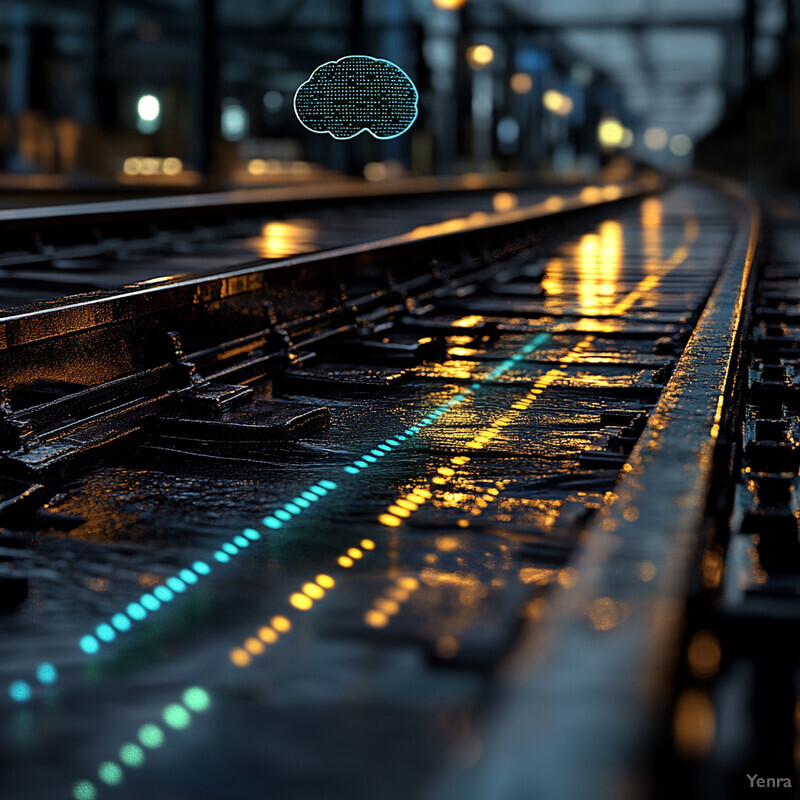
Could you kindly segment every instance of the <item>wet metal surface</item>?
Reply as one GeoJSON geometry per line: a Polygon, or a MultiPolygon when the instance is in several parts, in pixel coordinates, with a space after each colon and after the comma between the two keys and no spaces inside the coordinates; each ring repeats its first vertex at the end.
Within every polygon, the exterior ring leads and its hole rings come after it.
{"type": "MultiPolygon", "coordinates": [[[[150,218],[142,211],[128,223],[111,222],[106,230],[78,219],[72,228],[47,230],[33,238],[25,231],[7,230],[0,253],[0,286],[3,309],[11,309],[38,300],[54,299],[147,281],[156,284],[189,275],[210,274],[266,259],[273,260],[394,236],[446,221],[453,225],[486,217],[495,210],[507,210],[574,193],[575,189],[542,187],[509,192],[480,190],[453,195],[432,193],[413,196],[360,196],[358,192],[323,206],[309,198],[307,209],[278,203],[260,207],[256,203],[231,219],[225,214],[199,219],[150,218]]],[[[184,213],[215,196],[199,196],[172,200],[176,209],[184,202],[184,213]]],[[[165,212],[171,201],[156,200],[158,211],[165,212]]],[[[96,213],[110,213],[102,204],[93,204],[96,213]]],[[[0,218],[7,229],[14,219],[5,220],[0,218]]],[[[137,202],[120,205],[137,209],[137,202]]],[[[66,211],[75,214],[81,206],[66,211]]]]}
{"type": "MultiPolygon", "coordinates": [[[[365,334],[358,360],[333,338],[324,351],[247,383],[254,395],[231,393],[221,417],[177,411],[106,454],[104,459],[47,486],[36,524],[9,521],[0,539],[0,581],[27,580],[28,597],[0,618],[0,683],[4,688],[0,780],[4,798],[216,798],[237,796],[385,798],[424,797],[447,767],[473,768],[485,753],[481,722],[496,705],[494,669],[547,612],[550,587],[574,583],[573,555],[593,514],[612,500],[616,480],[670,376],[727,255],[734,229],[731,207],[711,189],[687,184],[610,210],[580,232],[514,255],[504,266],[437,299],[419,316],[401,315],[365,334]],[[247,433],[246,423],[273,425],[271,435],[247,433]]],[[[624,624],[629,612],[612,604],[595,608],[596,630],[624,624]]]]}

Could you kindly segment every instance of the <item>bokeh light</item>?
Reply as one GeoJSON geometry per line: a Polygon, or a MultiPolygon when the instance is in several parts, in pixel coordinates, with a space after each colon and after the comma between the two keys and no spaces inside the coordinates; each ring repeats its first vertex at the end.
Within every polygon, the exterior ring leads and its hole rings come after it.
{"type": "Polygon", "coordinates": [[[479,44],[467,48],[467,60],[470,67],[476,70],[482,69],[491,64],[494,59],[494,50],[489,45],[483,44],[479,44]]]}
{"type": "Polygon", "coordinates": [[[36,674],[39,681],[43,684],[47,685],[52,684],[57,680],[58,674],[54,665],[48,662],[43,662],[38,666],[36,674]]]}
{"type": "Polygon", "coordinates": [[[191,720],[189,712],[182,706],[178,704],[171,704],[164,709],[163,718],[166,724],[175,729],[180,730],[185,728],[190,724],[191,720]]]}
{"type": "Polygon", "coordinates": [[[560,116],[566,116],[570,114],[574,107],[574,103],[570,97],[554,89],[548,89],[542,96],[542,104],[550,112],[560,116]]]}
{"type": "Polygon", "coordinates": [[[160,102],[158,98],[150,93],[139,97],[137,104],[137,112],[140,119],[146,122],[151,122],[156,120],[160,114],[160,102]]]}
{"type": "Polygon", "coordinates": [[[140,746],[133,743],[127,743],[121,747],[119,754],[120,759],[126,766],[134,768],[141,766],[144,763],[145,757],[144,751],[140,746]]]}
{"type": "Polygon", "coordinates": [[[528,93],[532,90],[533,84],[533,79],[528,73],[522,72],[518,72],[511,75],[510,82],[510,88],[517,94],[523,95],[528,93]]]}
{"type": "Polygon", "coordinates": [[[658,127],[648,127],[644,133],[644,142],[646,147],[652,151],[661,151],[667,146],[668,138],[667,132],[664,128],[658,127]]]}
{"type": "Polygon", "coordinates": [[[89,780],[82,780],[75,783],[73,787],[73,796],[74,800],[95,800],[97,793],[96,787],[89,780]]]}
{"type": "Polygon", "coordinates": [[[123,778],[123,772],[120,766],[114,762],[110,761],[106,761],[101,764],[98,770],[98,775],[101,781],[111,786],[119,785],[123,778]]]}
{"type": "Polygon", "coordinates": [[[26,681],[18,680],[12,683],[9,689],[9,694],[12,700],[19,702],[27,702],[32,697],[32,690],[29,684],[26,681]]]}
{"type": "Polygon", "coordinates": [[[138,738],[142,745],[150,749],[154,749],[160,747],[164,741],[164,733],[158,726],[151,724],[145,724],[139,729],[138,738]]]}
{"type": "Polygon", "coordinates": [[[623,130],[622,138],[619,146],[626,149],[632,146],[635,139],[633,131],[630,128],[626,127],[623,130]]]}
{"type": "Polygon", "coordinates": [[[669,149],[674,155],[682,157],[688,155],[692,149],[692,140],[687,134],[674,134],[669,141],[669,149]]]}
{"type": "Polygon", "coordinates": [[[597,135],[599,143],[606,147],[617,147],[621,145],[624,139],[624,128],[620,122],[614,118],[606,118],[600,122],[598,126],[597,135]]]}
{"type": "Polygon", "coordinates": [[[183,701],[187,708],[196,712],[202,712],[208,709],[211,701],[208,693],[200,687],[195,686],[187,689],[183,695],[183,701]]]}

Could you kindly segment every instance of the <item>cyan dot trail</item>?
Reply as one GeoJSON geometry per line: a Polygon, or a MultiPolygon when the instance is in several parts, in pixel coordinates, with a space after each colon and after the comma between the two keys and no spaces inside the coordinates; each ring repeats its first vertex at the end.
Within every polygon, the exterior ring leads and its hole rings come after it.
{"type": "Polygon", "coordinates": [[[504,361],[479,382],[475,382],[434,409],[400,434],[387,439],[367,454],[361,456],[343,468],[346,474],[355,475],[368,468],[388,453],[397,448],[424,428],[433,424],[446,413],[466,400],[477,392],[488,382],[504,374],[537,349],[547,343],[551,338],[551,334],[539,334],[522,347],[520,351],[504,361]]]}
{"type": "MultiPolygon", "coordinates": [[[[212,572],[212,568],[204,561],[195,561],[190,568],[184,568],[155,588],[96,626],[94,630],[80,637],[77,644],[84,654],[92,656],[159,610],[212,572]]],[[[367,469],[410,440],[422,430],[438,421],[441,417],[476,393],[488,382],[502,375],[552,338],[549,334],[539,334],[521,348],[519,352],[502,362],[483,379],[472,384],[429,412],[414,424],[387,439],[343,468],[345,474],[354,476],[367,469]]],[[[324,478],[300,493],[262,519],[263,526],[270,531],[280,531],[284,525],[313,507],[322,498],[340,488],[340,484],[324,478]]],[[[220,565],[226,564],[261,539],[262,534],[253,528],[246,528],[230,541],[222,543],[209,560],[220,565]]],[[[27,703],[33,696],[33,683],[23,680],[15,680],[8,688],[8,696],[17,703],[27,703]]],[[[57,682],[59,673],[50,662],[43,662],[36,669],[37,682],[46,687],[57,682]]]]}

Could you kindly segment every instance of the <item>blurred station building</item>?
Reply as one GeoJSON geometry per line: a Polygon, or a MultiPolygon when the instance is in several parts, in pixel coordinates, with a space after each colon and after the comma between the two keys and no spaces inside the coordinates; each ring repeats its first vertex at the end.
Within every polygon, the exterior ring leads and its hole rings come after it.
{"type": "Polygon", "coordinates": [[[379,180],[401,173],[443,174],[468,171],[511,170],[591,173],[615,151],[674,170],[691,166],[697,150],[701,164],[758,177],[771,171],[757,153],[767,151],[784,166],[793,161],[799,124],[790,99],[797,91],[793,38],[795,15],[792,0],[610,0],[601,4],[587,0],[282,0],[271,2],[227,0],[1,0],[0,5],[0,168],[10,186],[50,187],[102,185],[180,187],[306,182],[322,169],[379,180]],[[409,135],[384,142],[365,136],[344,142],[306,132],[293,115],[293,92],[324,61],[356,53],[380,56],[401,65],[420,89],[420,116],[409,135]]]}

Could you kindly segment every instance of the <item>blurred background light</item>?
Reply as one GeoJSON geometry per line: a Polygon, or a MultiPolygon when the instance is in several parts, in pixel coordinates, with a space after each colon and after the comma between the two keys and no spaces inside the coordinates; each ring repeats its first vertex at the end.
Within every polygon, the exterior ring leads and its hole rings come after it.
{"type": "Polygon", "coordinates": [[[626,127],[623,130],[621,141],[619,146],[626,149],[631,147],[634,143],[635,139],[633,131],[630,128],[626,127]]]}
{"type": "Polygon", "coordinates": [[[263,103],[266,110],[272,114],[276,114],[281,111],[284,105],[284,97],[280,92],[273,90],[269,90],[263,94],[263,103]]]}
{"type": "Polygon", "coordinates": [[[247,134],[249,125],[249,117],[248,113],[242,104],[237,99],[231,98],[226,98],[223,102],[221,117],[221,132],[224,139],[235,142],[244,139],[247,134]]]}
{"type": "Polygon", "coordinates": [[[505,154],[511,154],[516,151],[520,133],[520,126],[518,121],[513,117],[502,117],[497,124],[496,132],[500,151],[505,154]]]}
{"type": "Polygon", "coordinates": [[[570,74],[571,79],[579,86],[586,87],[592,82],[594,76],[594,72],[592,68],[586,64],[582,63],[576,63],[571,67],[570,74]]]}
{"type": "MultiPolygon", "coordinates": [[[[137,188],[176,185],[214,189],[251,184],[291,184],[339,176],[388,181],[408,175],[550,170],[588,173],[600,169],[615,149],[629,149],[631,157],[678,169],[696,161],[744,169],[761,153],[800,154],[791,144],[800,129],[788,109],[800,82],[794,51],[796,21],[778,0],[750,0],[750,23],[742,0],[716,0],[712,10],[686,0],[669,3],[630,0],[610,5],[583,0],[486,0],[421,0],[317,4],[208,0],[214,8],[213,47],[206,49],[202,21],[180,24],[182,0],[100,3],[109,13],[96,16],[91,3],[63,4],[55,0],[19,1],[10,6],[28,8],[18,22],[0,29],[0,70],[7,78],[0,99],[0,174],[63,176],[69,186],[92,180],[137,188]],[[290,112],[295,90],[309,71],[334,53],[347,53],[353,45],[400,64],[420,89],[420,116],[411,135],[392,141],[312,141],[290,112]],[[623,134],[602,142],[595,131],[607,116],[621,121],[623,134]],[[759,96],[773,98],[757,122],[742,110],[755,107],[759,96]],[[656,126],[665,133],[644,135],[656,126]]],[[[776,164],[761,156],[764,169],[781,172],[776,164]]]]}
{"type": "Polygon", "coordinates": [[[141,120],[148,121],[153,121],[160,115],[160,102],[157,97],[151,94],[147,94],[140,97],[137,103],[137,113],[141,120]]]}
{"type": "Polygon", "coordinates": [[[385,180],[388,176],[388,168],[383,162],[368,162],[364,168],[364,176],[368,181],[373,182],[385,180]]]}
{"type": "Polygon", "coordinates": [[[644,133],[644,142],[647,149],[656,152],[663,150],[667,146],[668,138],[667,131],[663,128],[659,127],[648,127],[644,133]]]}
{"type": "Polygon", "coordinates": [[[570,97],[555,89],[548,89],[542,96],[542,105],[549,111],[560,116],[567,116],[573,111],[574,105],[573,101],[570,97]]]}
{"type": "Polygon", "coordinates": [[[692,149],[692,142],[690,137],[685,134],[674,134],[669,141],[669,149],[674,155],[682,157],[691,153],[692,149]]]}
{"type": "Polygon", "coordinates": [[[515,72],[510,79],[510,87],[516,94],[523,95],[527,94],[532,90],[533,84],[533,79],[528,73],[522,72],[515,72]]]}
{"type": "Polygon", "coordinates": [[[621,145],[625,137],[624,128],[617,118],[606,118],[600,122],[597,131],[597,137],[599,142],[605,147],[617,147],[621,145]]]}
{"type": "Polygon", "coordinates": [[[159,98],[152,94],[146,94],[139,97],[136,104],[137,120],[136,122],[137,128],[141,133],[150,134],[154,133],[161,127],[161,104],[159,98]]]}
{"type": "Polygon", "coordinates": [[[479,44],[467,48],[467,60],[470,67],[475,70],[483,69],[493,62],[495,55],[493,48],[485,44],[479,44]]]}

